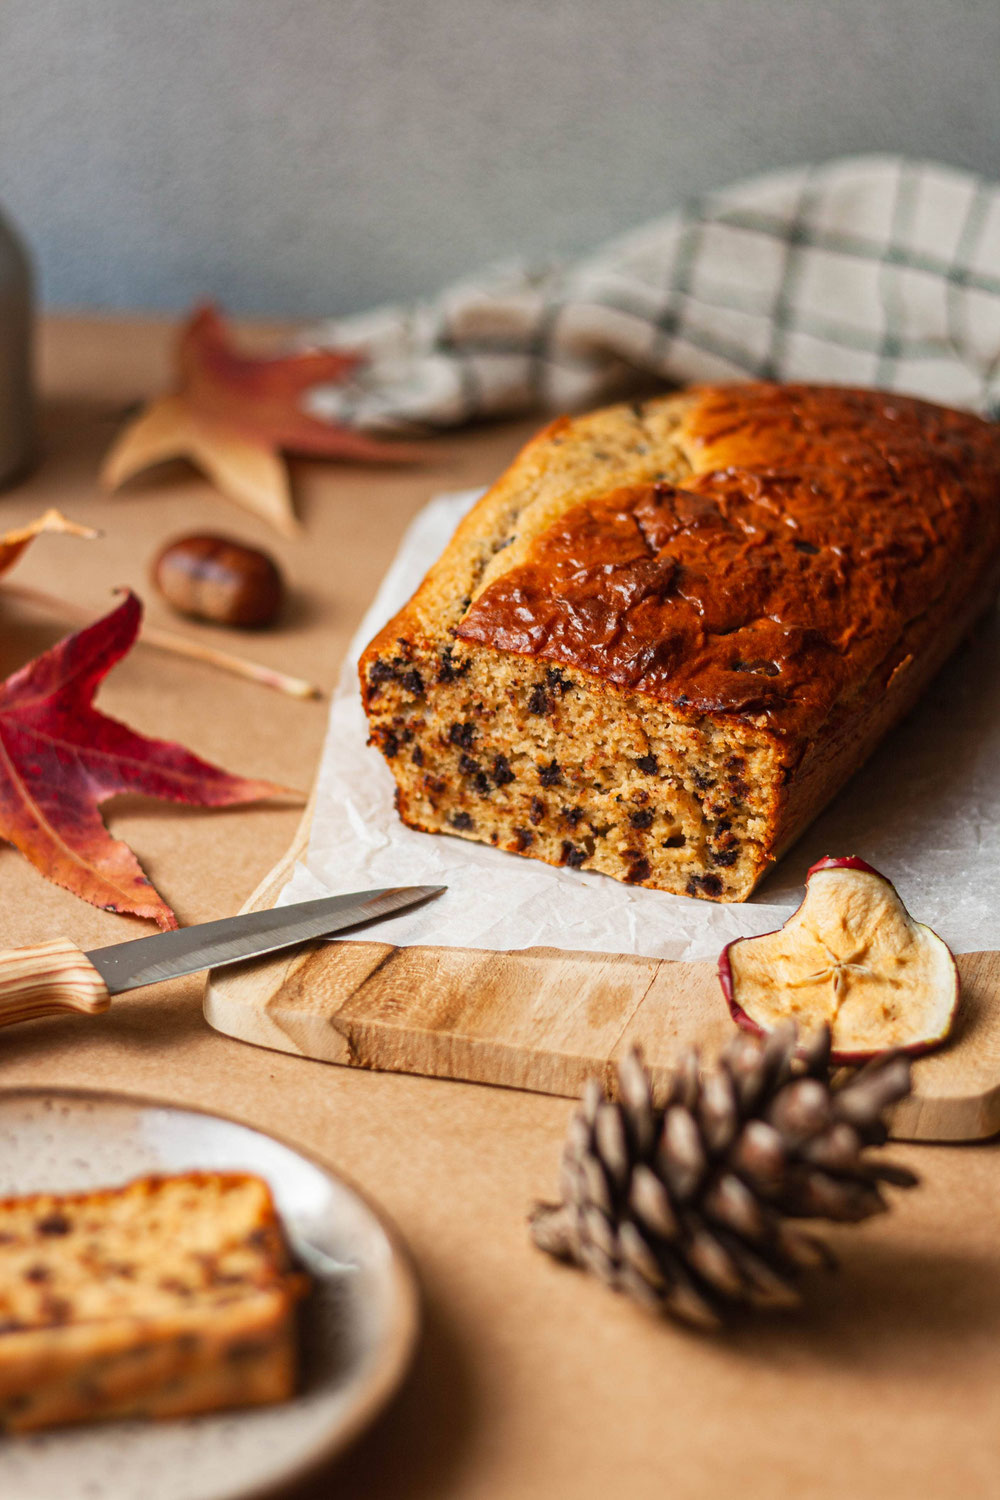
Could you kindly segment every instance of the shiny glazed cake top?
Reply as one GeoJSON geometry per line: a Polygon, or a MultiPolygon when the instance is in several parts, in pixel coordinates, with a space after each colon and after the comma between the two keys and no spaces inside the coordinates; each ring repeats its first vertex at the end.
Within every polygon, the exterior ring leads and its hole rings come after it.
{"type": "Polygon", "coordinates": [[[782,734],[804,734],[821,724],[844,690],[882,666],[886,681],[906,653],[905,632],[942,595],[978,581],[1000,542],[1000,429],[976,417],[887,393],[832,387],[744,384],[699,390],[676,437],[692,473],[682,481],[619,488],[564,511],[516,565],[494,577],[466,611],[456,633],[470,641],[587,670],[619,686],[653,695],[688,713],[710,712],[752,718],[782,734]]]}

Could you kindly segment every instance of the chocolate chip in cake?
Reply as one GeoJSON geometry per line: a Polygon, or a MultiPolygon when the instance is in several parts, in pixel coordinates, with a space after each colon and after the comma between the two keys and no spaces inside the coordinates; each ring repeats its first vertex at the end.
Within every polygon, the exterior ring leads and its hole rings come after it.
{"type": "Polygon", "coordinates": [[[194,1295],[194,1288],[176,1277],[161,1277],[158,1282],[158,1286],[162,1290],[179,1296],[183,1299],[191,1299],[194,1295]]]}
{"type": "Polygon", "coordinates": [[[687,883],[687,895],[697,896],[701,893],[714,897],[720,895],[722,891],[722,881],[716,874],[707,874],[702,876],[692,875],[687,883]]]}
{"type": "Polygon", "coordinates": [[[486,773],[479,771],[474,778],[476,790],[482,796],[489,796],[492,791],[492,786],[486,773]]]}
{"type": "Polygon", "coordinates": [[[454,648],[450,645],[445,647],[440,659],[437,677],[438,683],[448,683],[465,676],[469,671],[471,663],[468,658],[458,663],[454,659],[453,652],[454,648]]]}
{"type": "Polygon", "coordinates": [[[578,807],[567,807],[565,806],[560,809],[561,817],[570,827],[575,829],[583,816],[583,810],[578,807]]]}
{"type": "Polygon", "coordinates": [[[649,860],[637,851],[628,850],[623,854],[625,859],[632,862],[625,878],[628,883],[637,883],[649,879],[651,874],[651,868],[649,860]]]}
{"type": "Polygon", "coordinates": [[[377,694],[382,684],[388,681],[393,680],[396,674],[391,664],[383,659],[377,658],[369,669],[368,680],[372,698],[377,694]]]}
{"type": "Polygon", "coordinates": [[[500,754],[495,757],[492,774],[495,784],[499,787],[510,784],[516,779],[514,774],[505,755],[500,754]]]}
{"type": "Polygon", "coordinates": [[[546,806],[543,800],[537,797],[533,797],[530,804],[529,817],[530,821],[533,825],[537,825],[542,821],[546,814],[546,806]]]}
{"type": "Polygon", "coordinates": [[[460,811],[452,815],[450,821],[452,826],[458,830],[467,831],[471,831],[474,827],[474,823],[470,814],[464,811],[460,811]]]}
{"type": "Polygon", "coordinates": [[[682,833],[674,834],[661,841],[661,847],[666,848],[680,848],[686,846],[686,836],[682,833]]]}
{"type": "Polygon", "coordinates": [[[546,670],[546,683],[550,690],[557,692],[562,696],[573,689],[573,683],[565,678],[562,668],[558,667],[551,667],[546,670]]]}
{"type": "Polygon", "coordinates": [[[480,769],[479,764],[467,752],[462,754],[459,763],[459,768],[461,773],[466,776],[474,776],[479,773],[480,769]]]}
{"type": "Polygon", "coordinates": [[[54,1324],[63,1324],[69,1321],[72,1314],[72,1307],[69,1301],[63,1297],[46,1294],[41,1300],[40,1310],[44,1318],[54,1324]]]}
{"type": "Polygon", "coordinates": [[[637,809],[629,813],[629,822],[632,828],[642,830],[650,828],[654,820],[654,812],[650,809],[637,809]]]}
{"type": "Polygon", "coordinates": [[[718,849],[716,850],[710,850],[710,857],[713,863],[722,867],[729,867],[735,864],[738,857],[738,849],[718,849]]]}
{"type": "Polygon", "coordinates": [[[579,848],[569,841],[563,841],[561,848],[562,863],[574,868],[579,868],[585,863],[587,856],[585,850],[579,848]]]}
{"type": "Polygon", "coordinates": [[[528,712],[533,715],[544,715],[549,711],[550,703],[544,687],[540,684],[536,684],[531,691],[528,702],[528,712]]]}
{"type": "Polygon", "coordinates": [[[539,768],[539,779],[542,786],[549,787],[561,784],[562,776],[561,768],[556,760],[552,759],[548,765],[539,768]]]}
{"type": "Polygon", "coordinates": [[[69,1234],[72,1229],[72,1223],[67,1216],[59,1212],[54,1212],[36,1221],[36,1230],[38,1234],[45,1236],[61,1236],[69,1234]]]}
{"type": "Polygon", "coordinates": [[[390,759],[394,758],[398,752],[399,748],[399,742],[396,734],[391,730],[381,730],[380,747],[385,758],[390,759]]]}
{"type": "Polygon", "coordinates": [[[515,836],[515,848],[516,852],[522,852],[534,842],[534,834],[532,830],[520,827],[516,827],[512,830],[515,836]]]}
{"type": "Polygon", "coordinates": [[[658,761],[655,755],[650,753],[636,759],[636,764],[639,770],[645,774],[652,775],[656,774],[659,768],[658,761]]]}
{"type": "Polygon", "coordinates": [[[474,724],[468,721],[452,723],[449,730],[449,743],[467,750],[471,749],[474,743],[476,732],[474,724]]]}
{"type": "Polygon", "coordinates": [[[416,745],[413,750],[411,756],[411,763],[418,767],[423,767],[424,763],[424,754],[420,745],[416,745]]]}
{"type": "Polygon", "coordinates": [[[425,691],[422,677],[418,669],[412,668],[404,673],[400,679],[401,685],[406,692],[415,697],[421,697],[425,691]]]}

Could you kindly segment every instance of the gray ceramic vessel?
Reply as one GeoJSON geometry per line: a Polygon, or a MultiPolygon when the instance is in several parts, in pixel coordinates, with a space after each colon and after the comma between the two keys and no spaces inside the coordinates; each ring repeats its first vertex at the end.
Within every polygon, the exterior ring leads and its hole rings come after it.
{"type": "Polygon", "coordinates": [[[30,262],[23,243],[8,219],[0,213],[0,488],[10,484],[24,473],[33,457],[35,434],[33,395],[33,282],[30,262]]]}

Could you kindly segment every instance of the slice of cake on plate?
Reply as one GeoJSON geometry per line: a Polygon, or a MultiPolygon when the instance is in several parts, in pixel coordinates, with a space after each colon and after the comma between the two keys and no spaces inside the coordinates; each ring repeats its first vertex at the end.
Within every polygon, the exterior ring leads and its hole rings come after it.
{"type": "Polygon", "coordinates": [[[181,1175],[143,1178],[118,1189],[68,1195],[41,1194],[0,1201],[0,1425],[13,1432],[108,1417],[165,1417],[284,1400],[294,1392],[296,1377],[295,1309],[308,1280],[293,1268],[267,1183],[243,1173],[192,1172],[181,1175]]]}

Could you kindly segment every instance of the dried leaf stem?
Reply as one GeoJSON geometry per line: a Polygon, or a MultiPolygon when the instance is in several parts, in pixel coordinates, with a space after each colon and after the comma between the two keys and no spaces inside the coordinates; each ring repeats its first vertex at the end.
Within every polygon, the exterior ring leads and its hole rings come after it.
{"type": "MultiPolygon", "coordinates": [[[[218,649],[181,634],[151,626],[143,623],[139,638],[141,644],[208,664],[295,698],[312,699],[322,696],[321,690],[310,682],[275,670],[264,665],[218,649]]],[[[4,594],[56,615],[75,621],[89,622],[94,616],[91,609],[28,586],[7,583],[3,587],[4,594]]]]}

